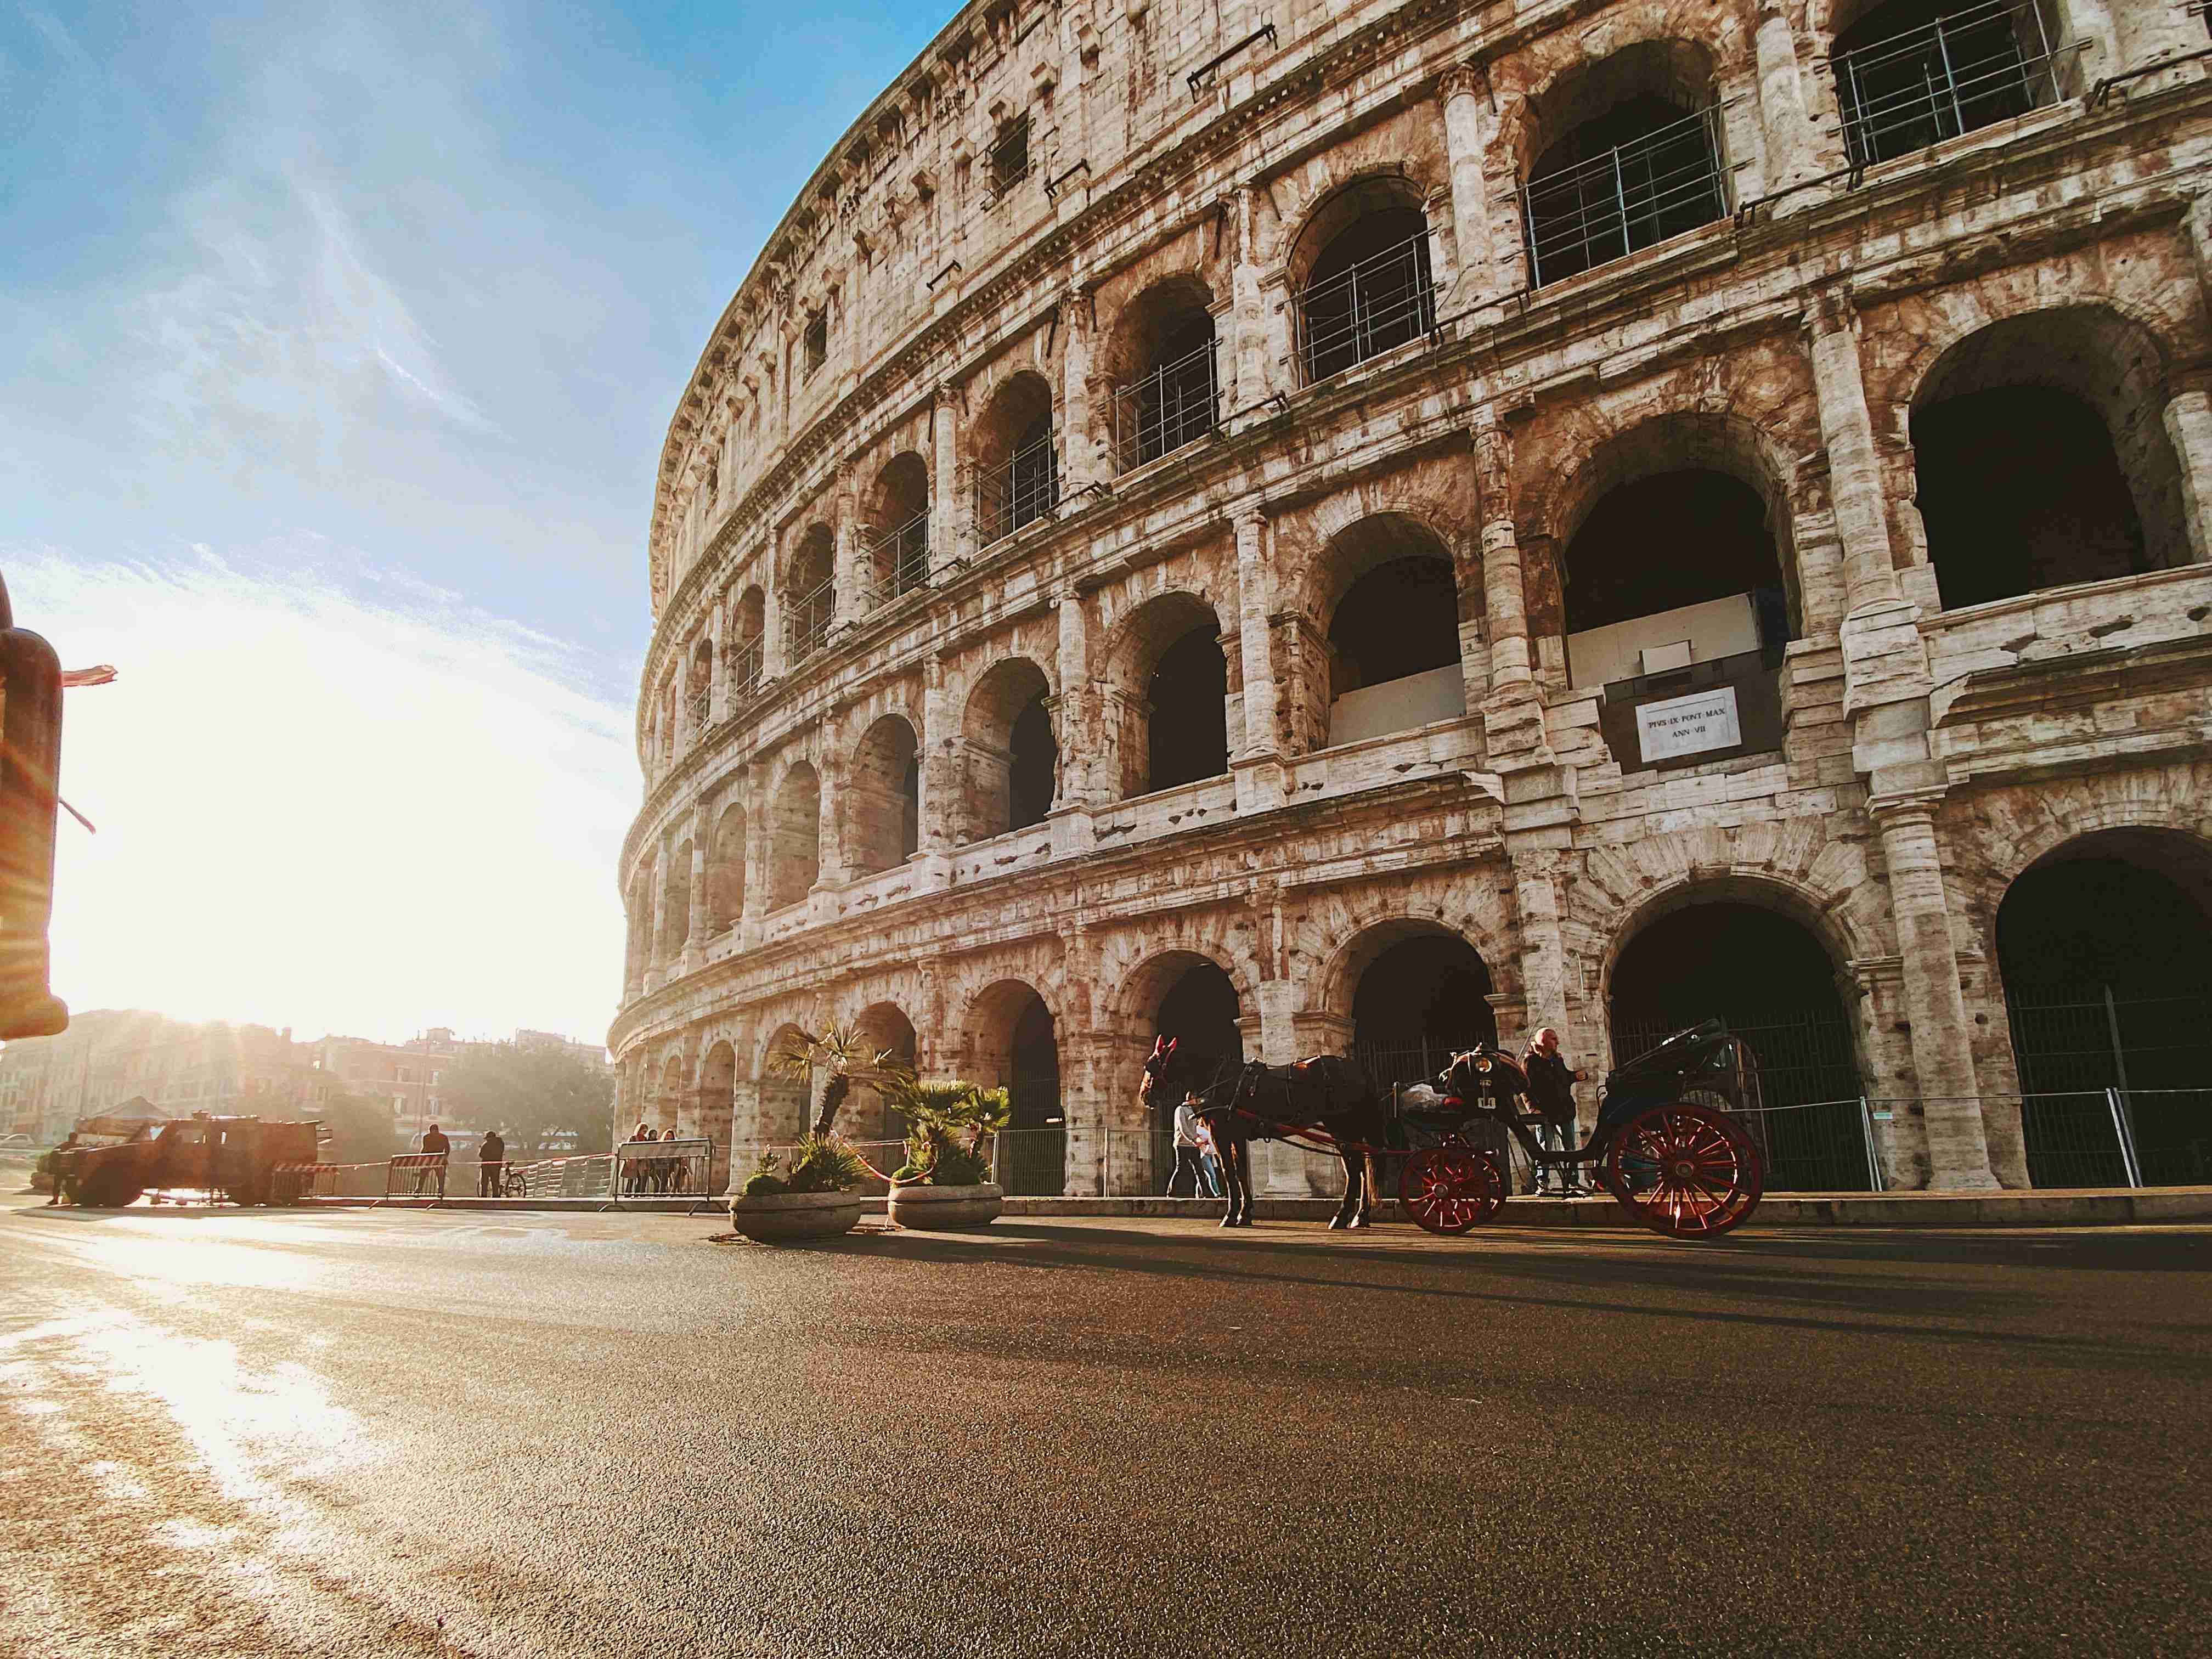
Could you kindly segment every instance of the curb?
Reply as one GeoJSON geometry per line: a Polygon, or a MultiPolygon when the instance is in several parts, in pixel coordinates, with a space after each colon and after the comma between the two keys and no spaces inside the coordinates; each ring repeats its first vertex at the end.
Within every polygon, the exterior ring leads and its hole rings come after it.
{"type": "MultiPolygon", "coordinates": [[[[2087,1189],[1986,1193],[1792,1194],[1767,1197],[1750,1226],[1983,1228],[2133,1225],[2212,1221],[2212,1186],[2136,1189],[2087,1189]]],[[[415,1199],[319,1197],[302,1200],[303,1207],[709,1215],[725,1211],[722,1198],[626,1199],[612,1205],[606,1199],[415,1199]]],[[[1002,1213],[1008,1218],[1129,1218],[1212,1221],[1221,1213],[1218,1200],[1152,1197],[1008,1196],[1002,1213]]],[[[1507,1202],[1487,1225],[1554,1230],[1632,1227],[1636,1224],[1612,1199],[1546,1200],[1523,1196],[1507,1202]]],[[[1254,1202],[1255,1219],[1326,1222],[1339,1208],[1332,1198],[1261,1198],[1254,1202]]],[[[1376,1219],[1403,1223],[1402,1207],[1393,1200],[1376,1206],[1376,1219]]],[[[864,1214],[884,1214],[887,1200],[880,1196],[866,1199],[864,1214]]]]}

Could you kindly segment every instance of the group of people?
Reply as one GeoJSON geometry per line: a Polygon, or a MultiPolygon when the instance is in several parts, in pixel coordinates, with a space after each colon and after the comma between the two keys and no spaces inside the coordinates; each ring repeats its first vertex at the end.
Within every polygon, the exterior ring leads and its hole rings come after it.
{"type": "MultiPolygon", "coordinates": [[[[452,1146],[449,1139],[434,1121],[428,1126],[422,1137],[418,1152],[407,1158],[415,1170],[415,1194],[422,1196],[434,1179],[438,1197],[445,1199],[452,1146]]],[[[478,1146],[478,1198],[505,1196],[507,1148],[502,1134],[495,1127],[485,1132],[478,1146]]]]}
{"type": "Polygon", "coordinates": [[[1176,1106],[1174,1114],[1175,1164],[1169,1178],[1166,1196],[1220,1198],[1224,1193],[1221,1165],[1210,1124],[1198,1115],[1200,1098],[1194,1091],[1176,1106]]]}
{"type": "Polygon", "coordinates": [[[640,1143],[673,1142],[678,1138],[673,1126],[656,1135],[642,1120],[636,1126],[623,1152],[620,1177],[624,1195],[664,1195],[685,1193],[689,1187],[687,1156],[672,1151],[664,1153],[641,1153],[632,1149],[640,1143]]]}

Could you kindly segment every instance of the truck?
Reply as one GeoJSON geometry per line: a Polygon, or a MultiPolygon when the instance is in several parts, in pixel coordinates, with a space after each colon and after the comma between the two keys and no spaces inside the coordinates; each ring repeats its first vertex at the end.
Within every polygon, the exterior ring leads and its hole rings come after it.
{"type": "Polygon", "coordinates": [[[57,1158],[63,1195],[73,1203],[101,1207],[127,1206],[149,1190],[196,1189],[225,1195],[239,1205],[294,1202],[307,1187],[329,1133],[320,1121],[267,1121],[257,1116],[215,1115],[200,1111],[185,1119],[141,1123],[119,1144],[70,1148],[57,1158]]]}

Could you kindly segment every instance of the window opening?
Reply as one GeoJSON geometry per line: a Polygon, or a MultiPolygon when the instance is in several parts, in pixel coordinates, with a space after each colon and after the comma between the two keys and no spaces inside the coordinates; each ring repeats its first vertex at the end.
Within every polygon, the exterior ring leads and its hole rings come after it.
{"type": "Polygon", "coordinates": [[[981,540],[987,544],[1012,533],[1054,511],[1060,501],[1060,483],[1050,412],[1037,416],[1022,433],[1010,458],[981,481],[981,540]]]}
{"type": "Polygon", "coordinates": [[[1881,163],[2058,100],[2053,51],[2036,0],[1989,0],[1937,15],[1930,0],[1891,0],[1841,35],[1831,63],[1838,84],[1848,153],[1855,167],[1881,163]]]}
{"type": "Polygon", "coordinates": [[[1538,160],[1522,191],[1523,230],[1529,252],[1531,287],[1559,281],[1709,223],[1726,212],[1725,190],[1718,157],[1717,106],[1685,117],[1663,99],[1648,96],[1629,100],[1571,133],[1538,160]]]}
{"type": "Polygon", "coordinates": [[[827,307],[813,313],[805,325],[802,337],[804,375],[811,376],[826,362],[828,325],[827,307]]]}
{"type": "Polygon", "coordinates": [[[1188,631],[1163,653],[1148,686],[1148,789],[1156,791],[1220,775],[1229,770],[1226,726],[1227,664],[1214,623],[1211,620],[1188,631]]]}
{"type": "Polygon", "coordinates": [[[988,151],[991,192],[994,200],[1004,198],[1029,174],[1030,168],[1030,118],[1025,113],[1007,124],[988,151]]]}
{"type": "Polygon", "coordinates": [[[1214,430],[1218,410],[1215,333],[1211,315],[1201,315],[1187,321],[1168,336],[1160,350],[1160,361],[1135,385],[1117,389],[1115,397],[1115,444],[1125,467],[1146,465],[1214,430]]]}
{"type": "Polygon", "coordinates": [[[1371,213],[1336,237],[1316,262],[1297,302],[1301,354],[1308,383],[1319,381],[1433,331],[1436,317],[1427,226],[1421,210],[1406,206],[1371,213]]]}

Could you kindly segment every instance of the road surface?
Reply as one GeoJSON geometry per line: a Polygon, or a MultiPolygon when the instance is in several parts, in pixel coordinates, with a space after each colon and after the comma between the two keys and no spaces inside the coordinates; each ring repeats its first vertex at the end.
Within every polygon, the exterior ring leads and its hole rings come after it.
{"type": "Polygon", "coordinates": [[[2205,1652],[2212,1526],[2205,1498],[2212,1229],[1957,1234],[1773,1230],[1698,1247],[1624,1231],[1430,1240],[1400,1226],[1352,1238],[1291,1222],[1230,1235],[1179,1221],[1006,1221],[973,1238],[868,1234],[826,1249],[712,1243],[717,1218],[270,1212],[46,1212],[19,1198],[0,1211],[0,1650],[32,1655],[1271,1655],[2205,1652]]]}

